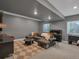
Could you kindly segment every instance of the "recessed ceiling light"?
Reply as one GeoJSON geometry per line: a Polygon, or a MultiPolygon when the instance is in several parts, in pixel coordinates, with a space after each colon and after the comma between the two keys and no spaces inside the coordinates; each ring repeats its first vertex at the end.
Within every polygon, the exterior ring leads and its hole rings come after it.
{"type": "Polygon", "coordinates": [[[73,9],[77,9],[79,7],[75,6],[74,5],[73,9]]]}
{"type": "Polygon", "coordinates": [[[37,15],[38,13],[36,7],[34,10],[34,15],[37,15]]]}
{"type": "Polygon", "coordinates": [[[48,19],[51,20],[51,17],[49,15],[48,19]]]}
{"type": "Polygon", "coordinates": [[[34,11],[34,15],[37,15],[39,13],[36,11],[34,11]]]}

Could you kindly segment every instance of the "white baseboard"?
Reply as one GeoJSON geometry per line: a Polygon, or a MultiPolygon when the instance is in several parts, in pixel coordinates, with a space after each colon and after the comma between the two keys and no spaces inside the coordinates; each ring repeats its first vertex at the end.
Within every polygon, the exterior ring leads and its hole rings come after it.
{"type": "Polygon", "coordinates": [[[13,41],[23,40],[26,38],[18,38],[20,39],[16,39],[13,41]]]}

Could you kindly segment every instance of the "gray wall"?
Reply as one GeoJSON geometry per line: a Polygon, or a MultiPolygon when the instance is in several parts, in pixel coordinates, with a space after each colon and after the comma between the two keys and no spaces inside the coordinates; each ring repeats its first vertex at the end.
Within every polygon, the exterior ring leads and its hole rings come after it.
{"type": "MultiPolygon", "coordinates": [[[[8,15],[4,15],[3,18],[3,22],[7,24],[7,28],[3,29],[3,32],[5,32],[9,34],[13,35],[17,38],[21,38],[22,36],[22,38],[26,35],[28,35],[32,32],[42,32],[42,26],[44,23],[45,22],[40,23],[36,21],[33,21],[31,20],[18,17],[8,15]]],[[[66,18],[64,21],[60,21],[51,23],[52,25],[51,24],[51,29],[58,29],[59,31],[59,29],[63,31],[62,33],[63,35],[62,36],[63,40],[68,40],[67,29],[67,21],[70,21],[79,20],[79,15],[76,15],[67,17],[66,18]]]]}
{"type": "Polygon", "coordinates": [[[52,25],[52,29],[61,29],[63,31],[62,36],[63,40],[68,40],[67,27],[67,23],[68,21],[72,21],[79,20],[79,15],[75,15],[66,17],[65,16],[65,20],[63,21],[53,22],[52,25]]]}
{"type": "Polygon", "coordinates": [[[28,19],[26,19],[14,16],[9,15],[5,15],[4,13],[3,20],[3,24],[4,22],[7,26],[7,28],[4,28],[3,31],[4,32],[12,35],[16,37],[17,38],[21,38],[25,37],[25,36],[30,34],[32,32],[39,32],[39,22],[30,20],[28,19]]]}
{"type": "Polygon", "coordinates": [[[58,21],[60,22],[56,22],[52,23],[51,28],[52,29],[58,30],[62,30],[62,39],[64,40],[68,40],[67,31],[67,22],[65,21],[58,21]]]}
{"type": "Polygon", "coordinates": [[[76,15],[65,17],[66,21],[72,21],[79,20],[79,14],[77,15],[76,15]]]}
{"type": "MultiPolygon", "coordinates": [[[[68,39],[67,32],[67,23],[66,25],[67,21],[58,21],[56,22],[51,23],[51,29],[58,30],[62,30],[62,36],[63,40],[67,40],[68,39]]],[[[40,29],[42,33],[43,31],[43,24],[47,23],[49,22],[43,22],[40,24],[40,29]]]]}

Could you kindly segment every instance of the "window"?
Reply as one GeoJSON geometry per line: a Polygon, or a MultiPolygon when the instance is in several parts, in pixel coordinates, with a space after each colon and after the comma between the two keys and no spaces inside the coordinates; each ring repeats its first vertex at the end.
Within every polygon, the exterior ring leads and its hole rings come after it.
{"type": "Polygon", "coordinates": [[[70,33],[79,34],[79,21],[70,21],[72,22],[67,22],[67,33],[69,34],[70,33]]]}
{"type": "Polygon", "coordinates": [[[43,24],[43,32],[49,32],[50,30],[50,24],[43,24]]]}

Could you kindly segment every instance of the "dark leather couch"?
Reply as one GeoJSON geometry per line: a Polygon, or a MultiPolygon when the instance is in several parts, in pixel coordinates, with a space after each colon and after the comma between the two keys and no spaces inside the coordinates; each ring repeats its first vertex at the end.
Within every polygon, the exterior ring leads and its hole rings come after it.
{"type": "Polygon", "coordinates": [[[39,46],[40,46],[46,49],[56,44],[55,42],[56,38],[52,36],[54,34],[49,33],[45,33],[43,34],[41,39],[37,41],[39,46]]]}

